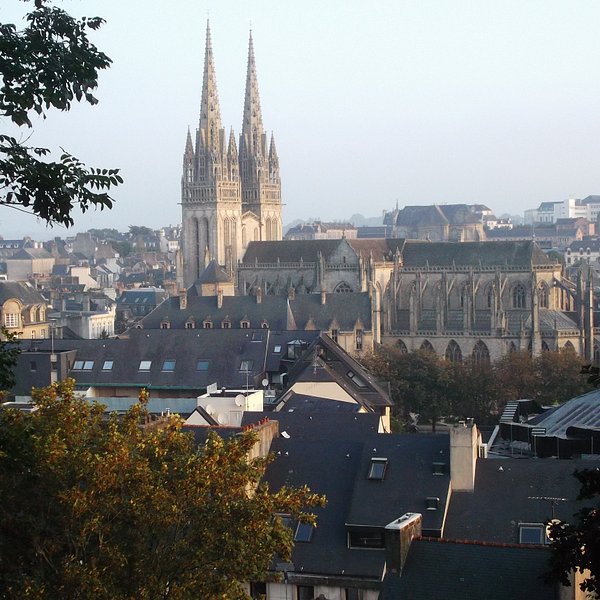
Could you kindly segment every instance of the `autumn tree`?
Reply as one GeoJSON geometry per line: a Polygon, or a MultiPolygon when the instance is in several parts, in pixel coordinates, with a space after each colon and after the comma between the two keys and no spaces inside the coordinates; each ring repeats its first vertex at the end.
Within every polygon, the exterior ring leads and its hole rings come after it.
{"type": "MultiPolygon", "coordinates": [[[[34,8],[26,17],[27,25],[22,29],[11,23],[0,23],[0,73],[2,80],[0,90],[0,116],[5,117],[17,127],[31,130],[33,116],[45,118],[48,109],[69,110],[73,102],[98,103],[94,93],[98,83],[98,72],[109,67],[111,60],[90,42],[88,36],[89,30],[97,30],[104,21],[99,17],[75,19],[63,10],[49,5],[48,0],[34,0],[34,8]]],[[[0,204],[33,214],[51,224],[73,225],[72,211],[76,205],[84,212],[90,208],[111,208],[113,201],[107,191],[123,181],[117,169],[87,168],[82,162],[62,148],[59,160],[51,160],[52,150],[27,144],[28,137],[0,134],[0,204]]]]}
{"type": "Polygon", "coordinates": [[[293,534],[274,514],[280,511],[310,522],[315,517],[304,510],[324,501],[306,488],[271,491],[260,482],[268,459],[248,457],[256,439],[251,432],[226,442],[214,434],[198,449],[190,435],[182,432],[178,419],[171,418],[162,427],[140,426],[147,420],[146,395],[122,418],[113,415],[106,419],[102,405],[88,403],[74,394],[72,379],[32,393],[38,410],[28,415],[8,409],[0,412],[0,597],[7,598],[158,599],[245,598],[241,582],[266,579],[273,556],[289,559],[293,534]]]}

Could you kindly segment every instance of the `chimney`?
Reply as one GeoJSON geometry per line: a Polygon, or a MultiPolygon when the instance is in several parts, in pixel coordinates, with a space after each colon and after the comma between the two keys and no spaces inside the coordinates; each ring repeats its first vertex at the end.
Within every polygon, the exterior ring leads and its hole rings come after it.
{"type": "Polygon", "coordinates": [[[290,286],[289,290],[288,288],[288,299],[290,300],[294,300],[295,298],[295,290],[293,286],[290,286]]]}
{"type": "Polygon", "coordinates": [[[180,310],[186,310],[187,308],[187,292],[185,289],[181,289],[180,291],[179,289],[179,306],[180,310]]]}
{"type": "Polygon", "coordinates": [[[326,292],[323,288],[320,293],[321,297],[321,305],[325,305],[326,303],[326,292]]]}
{"type": "Polygon", "coordinates": [[[83,311],[88,312],[91,310],[90,298],[89,294],[84,294],[82,301],[82,305],[83,311]]]}
{"type": "Polygon", "coordinates": [[[416,537],[420,537],[422,530],[422,515],[419,513],[405,513],[403,516],[385,526],[385,548],[386,570],[396,573],[401,573],[407,557],[411,542],[416,537]]]}
{"type": "Polygon", "coordinates": [[[451,483],[453,491],[474,491],[474,486],[477,461],[481,437],[472,419],[465,421],[461,421],[456,425],[450,429],[450,461],[451,483]]]}
{"type": "Polygon", "coordinates": [[[223,290],[219,288],[217,292],[217,306],[219,309],[222,308],[223,302],[223,290]]]}
{"type": "Polygon", "coordinates": [[[258,287],[256,291],[256,302],[257,304],[261,304],[262,300],[262,288],[260,287],[258,287]]]}

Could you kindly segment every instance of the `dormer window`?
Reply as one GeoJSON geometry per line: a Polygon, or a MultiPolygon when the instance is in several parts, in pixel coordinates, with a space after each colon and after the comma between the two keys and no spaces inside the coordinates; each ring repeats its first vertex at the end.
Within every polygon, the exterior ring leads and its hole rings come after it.
{"type": "Polygon", "coordinates": [[[242,320],[241,323],[241,328],[244,329],[249,329],[250,327],[250,322],[247,320],[242,320]]]}
{"type": "Polygon", "coordinates": [[[170,327],[170,322],[165,320],[161,322],[160,327],[162,329],[169,329],[170,327]]]}
{"type": "Polygon", "coordinates": [[[195,327],[195,322],[194,320],[190,320],[185,323],[185,328],[188,329],[194,329],[195,327]]]}
{"type": "Polygon", "coordinates": [[[373,457],[370,464],[368,476],[368,480],[378,480],[380,481],[384,479],[387,468],[388,460],[387,458],[381,458],[373,457]]]}
{"type": "Polygon", "coordinates": [[[269,329],[269,325],[267,321],[265,320],[263,320],[261,324],[261,328],[264,329],[269,329]]]}
{"type": "Polygon", "coordinates": [[[206,329],[211,329],[213,328],[213,324],[212,321],[208,320],[205,320],[203,323],[203,328],[206,329]]]}
{"type": "Polygon", "coordinates": [[[230,329],[231,327],[231,322],[227,320],[223,320],[221,324],[221,327],[224,329],[230,329]]]}

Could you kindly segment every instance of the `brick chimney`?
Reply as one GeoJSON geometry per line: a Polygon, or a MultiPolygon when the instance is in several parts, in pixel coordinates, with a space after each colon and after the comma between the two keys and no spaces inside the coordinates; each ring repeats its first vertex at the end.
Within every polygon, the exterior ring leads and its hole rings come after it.
{"type": "Polygon", "coordinates": [[[180,310],[186,310],[187,308],[187,292],[185,289],[181,289],[180,291],[179,289],[179,306],[180,310]]]}
{"type": "Polygon", "coordinates": [[[262,300],[262,288],[260,287],[259,286],[256,290],[256,302],[257,304],[261,304],[262,300]]]}
{"type": "Polygon", "coordinates": [[[217,293],[217,306],[219,309],[222,308],[223,302],[223,290],[221,289],[219,289],[217,293]]]}
{"type": "Polygon", "coordinates": [[[289,290],[288,288],[288,299],[290,300],[294,300],[295,298],[295,290],[293,286],[290,286],[289,290]]]}
{"type": "Polygon", "coordinates": [[[326,292],[323,288],[320,293],[321,306],[326,304],[326,292]]]}
{"type": "Polygon", "coordinates": [[[385,526],[385,542],[386,570],[396,573],[401,573],[406,560],[411,542],[413,538],[421,536],[422,526],[422,515],[419,513],[405,513],[403,516],[385,526]]]}

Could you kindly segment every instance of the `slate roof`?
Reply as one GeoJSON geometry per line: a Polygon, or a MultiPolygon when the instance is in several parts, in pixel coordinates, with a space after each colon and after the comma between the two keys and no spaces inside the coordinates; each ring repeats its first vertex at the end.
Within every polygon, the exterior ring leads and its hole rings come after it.
{"type": "Polygon", "coordinates": [[[305,262],[317,262],[319,251],[325,259],[334,252],[342,242],[348,240],[333,239],[335,240],[291,240],[250,242],[244,255],[242,263],[248,265],[255,263],[276,263],[278,258],[281,262],[299,262],[301,258],[305,262]]]}
{"type": "Polygon", "coordinates": [[[426,434],[416,434],[398,435],[390,434],[370,437],[362,450],[349,511],[346,523],[356,525],[372,525],[383,527],[408,512],[422,513],[423,532],[440,535],[443,528],[444,512],[450,484],[449,467],[450,463],[449,436],[445,434],[434,435],[426,434]],[[369,480],[367,476],[372,458],[388,458],[385,478],[381,481],[369,480]],[[426,510],[426,497],[436,497],[440,499],[439,510],[426,510]],[[447,471],[442,475],[433,475],[433,462],[445,462],[447,471]]]}
{"type": "Polygon", "coordinates": [[[0,305],[4,304],[8,299],[17,298],[25,305],[36,304],[43,304],[47,302],[43,297],[31,284],[24,282],[0,281],[0,305]]]}
{"type": "Polygon", "coordinates": [[[226,272],[220,267],[215,259],[212,259],[207,266],[196,282],[201,284],[206,283],[216,283],[223,282],[230,283],[233,281],[226,272]]]}
{"type": "Polygon", "coordinates": [[[143,327],[149,329],[160,328],[161,322],[168,320],[171,328],[185,328],[186,323],[193,319],[199,329],[205,320],[212,320],[214,328],[221,327],[222,320],[229,319],[232,328],[241,328],[241,321],[250,321],[250,328],[260,328],[265,320],[270,329],[279,330],[304,329],[308,326],[320,330],[329,330],[335,318],[338,330],[353,331],[358,318],[362,321],[363,329],[370,330],[372,325],[371,314],[371,301],[368,293],[340,294],[331,293],[326,295],[326,304],[321,304],[320,294],[298,294],[291,300],[281,295],[266,295],[259,304],[255,296],[223,296],[221,309],[217,307],[217,296],[197,296],[193,285],[188,292],[186,309],[181,310],[179,297],[170,297],[145,317],[142,322],[143,327]]]}
{"type": "Polygon", "coordinates": [[[397,251],[402,252],[406,242],[405,238],[356,238],[347,241],[357,254],[361,254],[365,259],[372,255],[375,261],[388,261],[393,260],[394,256],[397,251]]]}
{"type": "Polygon", "coordinates": [[[579,483],[572,475],[575,469],[596,468],[598,461],[537,459],[478,459],[474,492],[453,492],[447,517],[444,535],[450,539],[487,541],[502,543],[518,543],[518,523],[545,523],[552,515],[551,501],[538,498],[564,498],[568,500],[557,502],[555,508],[556,518],[568,521],[580,506],[576,501],[579,490],[579,483]]]}
{"type": "Polygon", "coordinates": [[[304,353],[301,359],[294,363],[288,372],[288,385],[290,389],[296,381],[334,381],[361,405],[369,410],[393,405],[388,392],[383,386],[372,377],[360,363],[340,348],[328,335],[320,334],[311,344],[304,353]],[[352,378],[348,375],[352,372],[352,378]]]}
{"type": "MultiPolygon", "coordinates": [[[[336,427],[335,422],[341,415],[318,415],[306,429],[305,437],[289,423],[280,422],[280,431],[288,431],[290,438],[280,437],[274,440],[271,449],[277,458],[268,466],[265,478],[271,488],[277,490],[282,486],[307,484],[313,492],[327,495],[327,507],[315,509],[318,524],[309,543],[296,543],[293,553],[291,581],[305,573],[310,576],[321,575],[342,578],[363,578],[378,586],[384,572],[385,550],[348,548],[346,524],[352,522],[350,517],[355,501],[357,489],[361,489],[363,501],[371,505],[374,521],[370,525],[378,525],[390,514],[394,515],[385,524],[402,515],[406,505],[413,509],[420,504],[422,491],[428,486],[424,481],[436,478],[436,485],[445,480],[446,493],[449,485],[449,476],[434,476],[426,465],[410,459],[410,452],[412,435],[372,434],[365,435],[345,421],[336,427]],[[363,458],[375,446],[386,448],[390,460],[384,481],[368,481],[363,458]],[[396,505],[398,488],[402,488],[400,495],[407,500],[396,505]],[[361,486],[363,481],[369,485],[363,490],[361,486]],[[313,427],[318,428],[313,434],[308,429],[313,427]],[[385,515],[377,515],[379,507],[385,515]]],[[[439,442],[435,438],[445,436],[427,436],[436,450],[439,442]]],[[[298,419],[288,414],[284,418],[298,419]]],[[[416,444],[425,446],[423,439],[416,444]]]]}
{"type": "MultiPolygon", "coordinates": [[[[289,394],[286,394],[285,401],[285,407],[279,412],[312,413],[359,413],[360,405],[354,403],[320,398],[305,394],[300,394],[290,390],[289,394]]],[[[364,415],[370,413],[360,413],[364,415]]]]}
{"type": "Polygon", "coordinates": [[[544,252],[532,241],[490,242],[449,242],[415,243],[408,241],[404,247],[403,258],[403,266],[411,268],[431,266],[430,267],[470,266],[477,267],[511,267],[528,269],[532,266],[553,264],[544,252]]]}
{"type": "Polygon", "coordinates": [[[577,240],[572,242],[566,247],[569,251],[578,253],[582,249],[585,253],[589,248],[591,252],[596,252],[600,251],[600,240],[577,240]]]}
{"type": "Polygon", "coordinates": [[[327,294],[325,304],[321,304],[320,294],[297,294],[294,299],[290,301],[290,306],[297,329],[305,329],[310,321],[316,329],[329,330],[335,318],[340,331],[353,331],[358,320],[362,321],[363,329],[370,330],[372,326],[371,298],[367,292],[349,294],[333,293],[327,294]]]}
{"type": "Polygon", "coordinates": [[[387,574],[380,600],[460,600],[483,597],[487,600],[546,600],[553,600],[557,597],[555,587],[544,583],[542,576],[548,569],[550,553],[548,549],[536,547],[511,547],[449,542],[424,538],[412,541],[402,575],[387,574]]]}
{"type": "Polygon", "coordinates": [[[167,296],[167,292],[163,289],[150,287],[151,288],[141,288],[126,290],[117,298],[117,305],[126,304],[138,304],[149,305],[158,304],[164,300],[167,296]]]}
{"type": "MultiPolygon", "coordinates": [[[[188,330],[176,331],[165,329],[151,330],[136,329],[128,332],[127,337],[103,340],[54,340],[56,351],[77,349],[76,361],[93,361],[92,369],[85,370],[72,370],[70,376],[75,379],[78,388],[93,386],[100,387],[145,387],[173,392],[177,390],[194,395],[204,391],[208,385],[215,383],[220,387],[243,388],[246,384],[246,372],[240,370],[241,360],[252,360],[250,382],[259,383],[264,370],[267,341],[264,337],[259,341],[252,341],[252,330],[188,330]],[[176,360],[173,371],[163,371],[164,360],[176,360]],[[197,370],[197,363],[200,359],[209,361],[207,370],[197,370]],[[151,361],[150,369],[139,371],[140,361],[151,361]],[[111,370],[102,370],[106,360],[114,361],[111,370]]],[[[50,349],[50,340],[42,340],[40,350],[50,349]]]]}
{"type": "Polygon", "coordinates": [[[289,329],[288,324],[288,299],[284,296],[264,296],[259,304],[254,296],[223,296],[221,309],[218,305],[218,300],[216,296],[199,296],[195,294],[195,289],[192,285],[187,296],[187,307],[183,310],[179,308],[180,302],[179,297],[169,297],[141,320],[143,327],[147,329],[158,329],[164,320],[168,320],[172,329],[183,329],[188,321],[194,319],[197,328],[201,328],[204,320],[211,320],[214,328],[220,328],[223,321],[227,318],[231,323],[231,328],[240,328],[242,320],[249,320],[251,329],[261,328],[263,320],[267,321],[270,329],[283,330],[289,329]]]}
{"type": "Polygon", "coordinates": [[[436,205],[429,205],[427,206],[406,206],[398,212],[396,219],[396,226],[405,227],[416,227],[428,225],[448,225],[448,219],[442,211],[440,206],[436,205]]]}
{"type": "Polygon", "coordinates": [[[242,417],[241,427],[255,424],[265,417],[279,422],[279,429],[280,435],[285,431],[294,440],[302,440],[306,442],[311,442],[315,440],[350,439],[357,441],[367,439],[378,432],[379,416],[372,413],[335,413],[316,411],[295,411],[291,412],[284,409],[283,411],[272,411],[258,412],[245,411],[242,417]]]}
{"type": "Polygon", "coordinates": [[[43,248],[23,248],[5,260],[15,260],[19,259],[21,260],[25,259],[26,260],[37,259],[52,258],[52,255],[48,251],[43,248]]]}

